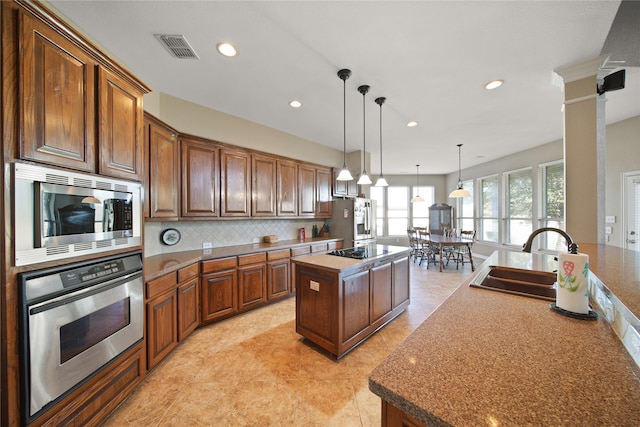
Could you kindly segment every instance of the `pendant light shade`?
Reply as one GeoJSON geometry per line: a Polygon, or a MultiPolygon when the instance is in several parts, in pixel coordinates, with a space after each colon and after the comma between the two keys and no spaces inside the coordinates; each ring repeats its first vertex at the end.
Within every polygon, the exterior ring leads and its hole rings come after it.
{"type": "Polygon", "coordinates": [[[362,85],[358,87],[358,91],[363,95],[363,169],[360,177],[357,183],[359,185],[371,185],[372,181],[367,174],[366,167],[366,115],[365,102],[366,94],[369,90],[370,86],[366,85],[362,85]]]}
{"type": "Polygon", "coordinates": [[[346,161],[346,81],[351,75],[351,71],[348,69],[340,69],[337,74],[339,78],[343,81],[343,166],[341,170],[336,179],[339,181],[347,181],[354,180],[347,166],[346,161]]]}
{"type": "Polygon", "coordinates": [[[457,188],[450,193],[449,198],[459,198],[466,197],[470,196],[470,192],[463,188],[463,184],[461,178],[461,146],[464,144],[458,144],[459,154],[459,172],[457,188]]]}
{"type": "MultiPolygon", "coordinates": [[[[420,196],[417,188],[416,192],[416,196],[415,196],[411,199],[411,203],[416,203],[425,202],[424,198],[420,196]]],[[[419,175],[418,171],[420,166],[419,164],[415,166],[417,167],[416,177],[417,187],[419,187],[419,183],[418,179],[419,175]]]]}
{"type": "Polygon", "coordinates": [[[385,187],[389,185],[383,175],[382,168],[382,105],[386,99],[385,97],[379,97],[375,99],[375,103],[379,105],[380,109],[380,175],[375,185],[377,187],[385,187]]]}

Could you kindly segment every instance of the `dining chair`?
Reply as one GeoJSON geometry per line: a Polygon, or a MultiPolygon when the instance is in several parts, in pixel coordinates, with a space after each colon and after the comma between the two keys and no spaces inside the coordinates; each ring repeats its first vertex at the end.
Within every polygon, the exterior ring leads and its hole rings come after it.
{"type": "Polygon", "coordinates": [[[422,265],[422,261],[426,259],[427,263],[427,270],[429,267],[429,263],[433,262],[435,266],[435,253],[429,239],[429,232],[423,227],[419,227],[421,228],[417,228],[418,238],[420,250],[420,260],[418,265],[422,265]]]}
{"type": "Polygon", "coordinates": [[[415,262],[419,253],[419,249],[418,234],[416,229],[412,227],[407,229],[407,236],[409,240],[409,244],[411,249],[409,257],[415,262]]]}
{"type": "Polygon", "coordinates": [[[460,237],[465,240],[469,240],[468,244],[464,246],[459,246],[456,253],[456,269],[460,263],[464,267],[465,260],[469,262],[472,255],[472,251],[471,251],[474,241],[475,243],[476,231],[474,230],[460,230],[460,237]]]}

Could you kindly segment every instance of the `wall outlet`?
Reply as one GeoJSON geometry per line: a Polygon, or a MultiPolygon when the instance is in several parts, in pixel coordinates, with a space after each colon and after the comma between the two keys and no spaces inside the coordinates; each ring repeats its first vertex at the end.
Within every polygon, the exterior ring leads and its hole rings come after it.
{"type": "Polygon", "coordinates": [[[320,287],[320,283],[312,280],[310,282],[310,289],[315,291],[319,291],[320,287]]]}
{"type": "Polygon", "coordinates": [[[253,244],[259,244],[260,238],[258,237],[254,237],[253,240],[253,244]]]}
{"type": "Polygon", "coordinates": [[[605,216],[605,223],[612,224],[616,222],[616,217],[614,216],[605,216]]]}
{"type": "Polygon", "coordinates": [[[205,249],[211,249],[212,247],[212,243],[210,242],[203,242],[202,246],[204,250],[205,249]]]}

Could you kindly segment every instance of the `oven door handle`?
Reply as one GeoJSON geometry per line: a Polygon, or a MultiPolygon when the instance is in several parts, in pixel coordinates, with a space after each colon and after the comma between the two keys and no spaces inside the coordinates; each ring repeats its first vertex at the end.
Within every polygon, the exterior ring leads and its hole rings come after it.
{"type": "Polygon", "coordinates": [[[34,305],[29,308],[29,314],[32,315],[50,310],[51,309],[62,306],[87,297],[98,294],[112,288],[119,286],[124,283],[130,282],[138,278],[142,277],[142,271],[115,278],[102,284],[82,289],[68,294],[62,295],[54,299],[34,305]]]}

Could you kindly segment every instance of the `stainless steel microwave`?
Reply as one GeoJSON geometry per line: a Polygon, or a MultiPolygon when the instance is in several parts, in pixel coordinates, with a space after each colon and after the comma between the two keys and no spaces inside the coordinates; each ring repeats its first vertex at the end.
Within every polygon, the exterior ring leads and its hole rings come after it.
{"type": "Polygon", "coordinates": [[[127,249],[140,246],[142,241],[141,184],[95,175],[90,175],[26,163],[14,163],[14,204],[15,266],[25,265],[120,249],[127,249]]]}

